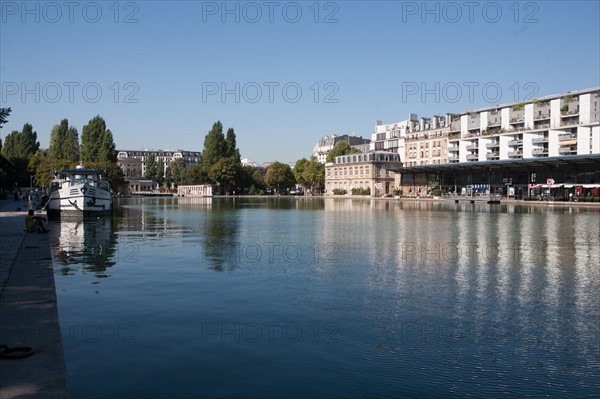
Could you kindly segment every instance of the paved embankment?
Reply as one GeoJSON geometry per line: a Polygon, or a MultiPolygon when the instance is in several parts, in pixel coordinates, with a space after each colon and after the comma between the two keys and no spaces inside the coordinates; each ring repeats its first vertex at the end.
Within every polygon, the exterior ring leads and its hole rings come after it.
{"type": "Polygon", "coordinates": [[[20,359],[7,359],[0,357],[0,399],[17,398],[68,398],[66,370],[60,330],[53,271],[48,234],[24,233],[24,223],[27,207],[27,201],[0,200],[0,343],[11,347],[22,346],[32,347],[35,352],[32,356],[20,359]],[[19,206],[22,210],[16,211],[19,206]]]}

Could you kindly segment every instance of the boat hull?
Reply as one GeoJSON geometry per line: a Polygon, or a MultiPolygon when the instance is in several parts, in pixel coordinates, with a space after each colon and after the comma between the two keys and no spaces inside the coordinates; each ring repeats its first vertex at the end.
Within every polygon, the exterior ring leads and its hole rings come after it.
{"type": "Polygon", "coordinates": [[[51,193],[46,209],[49,217],[74,216],[97,216],[111,214],[112,210],[112,198],[109,192],[90,185],[85,183],[60,189],[51,193]]]}

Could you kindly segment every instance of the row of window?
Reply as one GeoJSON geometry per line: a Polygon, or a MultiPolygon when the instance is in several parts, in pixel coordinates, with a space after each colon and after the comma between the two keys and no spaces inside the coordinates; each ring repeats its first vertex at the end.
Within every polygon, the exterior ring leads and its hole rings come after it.
{"type": "Polygon", "coordinates": [[[431,156],[434,157],[439,157],[447,154],[447,150],[444,150],[442,155],[442,149],[432,149],[431,153],[427,150],[423,151],[422,149],[419,154],[419,152],[415,150],[413,151],[408,151],[407,156],[407,158],[412,159],[419,157],[422,158],[427,158],[431,156]]]}
{"type": "Polygon", "coordinates": [[[350,176],[354,175],[359,176],[370,175],[370,166],[356,166],[354,167],[341,167],[327,168],[327,176],[350,176]]]}
{"type": "Polygon", "coordinates": [[[355,154],[336,157],[336,164],[342,164],[364,162],[399,162],[400,158],[397,153],[389,152],[383,153],[377,153],[355,154]]]}
{"type": "Polygon", "coordinates": [[[154,154],[157,157],[172,157],[176,158],[193,157],[199,157],[201,153],[199,152],[140,152],[126,152],[122,151],[118,153],[118,158],[138,157],[147,158],[150,154],[154,154]]]}
{"type": "Polygon", "coordinates": [[[428,139],[436,137],[442,137],[448,134],[446,130],[438,130],[440,131],[435,131],[423,133],[410,134],[405,137],[410,140],[428,139]]]}
{"type": "MultiPolygon", "coordinates": [[[[368,166],[364,167],[360,166],[361,167],[354,167],[327,168],[327,177],[330,178],[333,176],[338,177],[359,176],[363,177],[366,176],[370,176],[370,169],[368,166]]],[[[393,172],[391,172],[387,169],[383,168],[379,166],[375,166],[374,170],[375,174],[375,177],[381,177],[383,171],[385,177],[389,177],[393,176],[393,172]]]]}
{"type": "MultiPolygon", "coordinates": [[[[416,150],[420,148],[429,148],[429,146],[430,142],[422,142],[420,143],[409,143],[408,146],[409,150],[416,150]]],[[[442,145],[442,140],[436,140],[432,142],[432,148],[441,147],[442,145]]]]}

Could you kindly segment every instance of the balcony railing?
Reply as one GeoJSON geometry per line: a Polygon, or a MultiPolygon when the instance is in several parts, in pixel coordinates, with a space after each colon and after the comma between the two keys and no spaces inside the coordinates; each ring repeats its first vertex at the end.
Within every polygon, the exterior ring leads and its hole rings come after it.
{"type": "Polygon", "coordinates": [[[547,152],[547,149],[541,148],[533,148],[532,150],[532,154],[536,155],[539,154],[544,154],[542,153],[547,152]]]}
{"type": "Polygon", "coordinates": [[[575,119],[563,121],[560,122],[560,126],[568,126],[580,124],[579,123],[578,117],[577,119],[575,119]]]}
{"type": "Polygon", "coordinates": [[[499,154],[497,153],[487,153],[486,155],[486,159],[490,160],[497,159],[499,158],[499,154]]]}
{"type": "Polygon", "coordinates": [[[522,151],[510,151],[512,152],[508,152],[508,156],[511,157],[521,157],[522,155],[522,151]]]}
{"type": "Polygon", "coordinates": [[[550,112],[544,113],[543,111],[542,113],[534,116],[534,120],[541,120],[550,119],[550,112]]]}
{"type": "Polygon", "coordinates": [[[559,149],[559,153],[562,154],[568,154],[573,152],[577,152],[577,148],[575,147],[562,147],[560,148],[559,149]]]}
{"type": "Polygon", "coordinates": [[[532,143],[535,144],[539,144],[548,142],[548,138],[547,137],[543,137],[541,138],[536,138],[532,139],[532,143]]]}
{"type": "Polygon", "coordinates": [[[486,146],[487,149],[491,149],[499,147],[499,143],[497,142],[493,142],[491,143],[487,143],[486,146]]]}
{"type": "Polygon", "coordinates": [[[453,146],[449,146],[448,149],[449,152],[457,152],[459,151],[459,147],[453,146]]]}
{"type": "Polygon", "coordinates": [[[512,140],[508,142],[508,146],[518,146],[523,144],[522,140],[512,140]]]}
{"type": "Polygon", "coordinates": [[[453,155],[449,155],[448,158],[449,162],[451,162],[458,161],[458,156],[453,155]]]}
{"type": "Polygon", "coordinates": [[[479,149],[479,148],[478,144],[471,144],[466,147],[467,150],[475,150],[479,149]]]}
{"type": "Polygon", "coordinates": [[[522,116],[518,116],[520,117],[514,117],[510,119],[510,123],[513,124],[524,123],[524,117],[522,116]]]}
{"type": "Polygon", "coordinates": [[[472,154],[468,154],[466,158],[468,159],[466,160],[472,161],[477,160],[479,159],[478,155],[472,154]]]}
{"type": "Polygon", "coordinates": [[[561,112],[561,117],[567,117],[577,115],[579,114],[579,110],[567,110],[569,111],[561,112]]]}
{"type": "Polygon", "coordinates": [[[558,136],[558,140],[561,141],[565,141],[573,139],[577,138],[576,137],[569,133],[565,134],[559,134],[558,136]]]}

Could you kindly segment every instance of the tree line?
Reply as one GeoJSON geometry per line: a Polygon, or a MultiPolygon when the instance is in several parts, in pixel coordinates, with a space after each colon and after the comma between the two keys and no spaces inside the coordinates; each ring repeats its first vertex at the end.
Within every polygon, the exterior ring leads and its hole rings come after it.
{"type": "MultiPolygon", "coordinates": [[[[117,154],[113,136],[111,131],[107,129],[105,120],[99,115],[90,120],[83,128],[80,139],[78,129],[73,126],[69,125],[68,119],[64,119],[52,128],[50,135],[50,144],[48,149],[44,150],[40,149],[37,133],[30,123],[25,123],[22,130],[9,133],[5,138],[4,143],[0,142],[0,152],[15,166],[9,175],[4,164],[0,176],[0,185],[5,186],[12,185],[13,181],[19,186],[26,186],[30,184],[29,176],[33,176],[33,183],[39,187],[46,187],[53,178],[52,170],[73,168],[81,162],[88,168],[101,169],[106,171],[106,177],[114,191],[124,183],[123,171],[117,164],[117,154]]],[[[0,109],[0,124],[6,123],[11,109],[0,109]]]]}
{"type": "MultiPolygon", "coordinates": [[[[306,191],[317,194],[323,192],[325,179],[324,165],[314,157],[297,159],[293,169],[288,165],[277,161],[270,164],[267,168],[242,165],[236,134],[233,128],[228,128],[225,134],[221,121],[216,121],[204,138],[203,150],[198,163],[188,165],[181,159],[176,159],[165,165],[162,159],[157,160],[155,155],[151,153],[146,162],[146,172],[144,177],[155,180],[167,190],[178,185],[208,183],[215,185],[215,193],[226,194],[261,194],[272,188],[276,192],[284,192],[299,185],[306,191]]],[[[52,128],[50,135],[50,144],[48,150],[41,150],[37,135],[31,124],[26,123],[21,131],[14,131],[6,136],[4,146],[0,139],[0,152],[13,163],[15,172],[11,179],[16,179],[21,186],[29,185],[29,175],[33,175],[36,186],[46,187],[52,178],[51,171],[58,169],[73,168],[82,161],[87,168],[103,169],[107,171],[106,177],[115,192],[125,183],[123,171],[117,164],[117,153],[112,132],[107,128],[105,120],[99,115],[90,120],[83,128],[80,136],[77,128],[68,124],[68,119],[64,119],[52,128]]],[[[327,162],[333,161],[335,156],[348,154],[358,151],[343,141],[335,145],[328,155],[327,162]]],[[[12,184],[3,166],[0,170],[0,187],[12,184]]],[[[0,113],[0,129],[11,113],[11,108],[1,108],[0,113]]]]}

